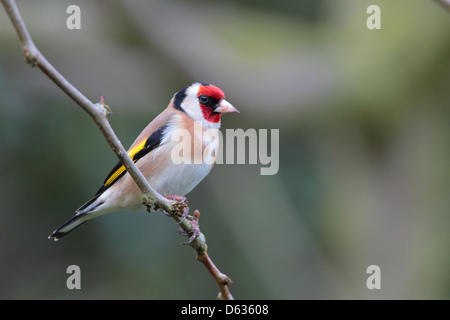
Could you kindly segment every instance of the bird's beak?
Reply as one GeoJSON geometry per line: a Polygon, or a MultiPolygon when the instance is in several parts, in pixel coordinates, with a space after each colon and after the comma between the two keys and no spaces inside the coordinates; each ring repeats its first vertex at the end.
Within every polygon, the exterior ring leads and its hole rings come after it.
{"type": "Polygon", "coordinates": [[[214,109],[214,112],[221,113],[240,113],[236,108],[227,101],[225,99],[221,99],[218,105],[219,106],[214,109]]]}

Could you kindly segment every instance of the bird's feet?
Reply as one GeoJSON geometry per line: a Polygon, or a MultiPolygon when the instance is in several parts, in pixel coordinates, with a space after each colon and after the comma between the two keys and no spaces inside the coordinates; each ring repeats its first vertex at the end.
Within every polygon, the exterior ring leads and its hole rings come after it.
{"type": "Polygon", "coordinates": [[[164,197],[167,198],[169,200],[175,201],[179,203],[183,203],[187,202],[187,201],[186,197],[182,196],[174,195],[168,195],[164,197]]]}
{"type": "MultiPolygon", "coordinates": [[[[180,235],[189,237],[188,241],[181,244],[189,244],[197,238],[200,234],[200,230],[198,220],[200,214],[197,209],[194,212],[194,216],[189,215],[189,209],[186,198],[182,196],[173,195],[165,196],[167,199],[178,202],[174,205],[175,211],[178,217],[178,224],[183,226],[177,231],[180,235]],[[190,221],[190,226],[189,230],[186,230],[184,225],[181,224],[187,219],[190,221]]],[[[168,216],[170,214],[164,213],[168,216]]]]}
{"type": "MultiPolygon", "coordinates": [[[[177,223],[181,224],[188,215],[189,211],[188,203],[186,197],[175,195],[166,195],[168,196],[164,196],[169,200],[174,201],[177,203],[173,205],[175,209],[175,213],[181,220],[177,223]]],[[[164,212],[164,213],[169,216],[173,216],[165,212],[164,212]]]]}
{"type": "Polygon", "coordinates": [[[185,245],[189,244],[201,235],[199,224],[198,220],[199,220],[200,213],[197,209],[194,212],[194,217],[190,216],[189,215],[191,228],[187,233],[183,228],[180,227],[178,231],[179,234],[183,236],[189,236],[189,238],[187,242],[181,244],[185,245]]]}

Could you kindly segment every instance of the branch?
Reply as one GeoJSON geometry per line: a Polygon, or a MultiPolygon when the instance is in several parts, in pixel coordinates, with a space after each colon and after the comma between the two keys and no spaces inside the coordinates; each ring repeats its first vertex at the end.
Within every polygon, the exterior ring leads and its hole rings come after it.
{"type": "MultiPolygon", "coordinates": [[[[213,262],[210,258],[206,251],[207,247],[205,242],[205,247],[203,248],[196,248],[191,244],[197,252],[197,260],[203,263],[205,267],[210,273],[216,281],[220,291],[217,299],[224,300],[232,300],[234,299],[229,291],[228,287],[232,282],[230,278],[224,274],[220,272],[220,270],[215,266],[213,262]]],[[[194,212],[194,225],[198,226],[198,221],[200,216],[200,212],[196,209],[194,212]]],[[[205,241],[204,236],[201,232],[200,235],[203,239],[205,241]]]]}
{"type": "Polygon", "coordinates": [[[102,105],[93,103],[59,73],[38,50],[29,34],[16,5],[13,0],[1,0],[16,30],[23,47],[23,52],[26,60],[32,67],[37,66],[43,72],[71,98],[91,116],[99,128],[114,152],[138,185],[142,192],[148,197],[157,202],[163,210],[171,211],[171,207],[174,203],[166,199],[157,193],[151,186],[129,156],[112,129],[107,119],[110,112],[102,105]]]}
{"type": "Polygon", "coordinates": [[[188,242],[197,252],[197,259],[202,262],[217,282],[220,291],[219,298],[226,299],[233,299],[228,289],[231,280],[219,271],[207,254],[207,246],[205,237],[200,231],[198,224],[199,212],[196,210],[193,217],[188,215],[189,209],[186,202],[175,201],[167,199],[154,190],[142,173],[137,167],[115,134],[106,117],[110,114],[110,109],[103,102],[94,104],[87,98],[55,69],[38,49],[35,45],[27,29],[14,0],[1,0],[4,7],[15,29],[22,44],[24,56],[27,62],[34,67],[36,66],[44,73],[76,103],[88,113],[94,121],[104,136],[111,148],[138,186],[142,192],[142,202],[148,209],[163,210],[176,220],[182,230],[184,235],[192,235],[188,242]]]}

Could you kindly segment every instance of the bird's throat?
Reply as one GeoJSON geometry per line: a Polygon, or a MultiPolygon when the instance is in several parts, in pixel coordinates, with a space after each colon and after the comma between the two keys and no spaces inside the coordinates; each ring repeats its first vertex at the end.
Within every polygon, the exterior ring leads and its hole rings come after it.
{"type": "Polygon", "coordinates": [[[204,118],[208,121],[213,123],[217,123],[220,122],[221,118],[221,113],[217,113],[213,112],[212,108],[207,106],[201,105],[200,105],[202,112],[204,118]]]}

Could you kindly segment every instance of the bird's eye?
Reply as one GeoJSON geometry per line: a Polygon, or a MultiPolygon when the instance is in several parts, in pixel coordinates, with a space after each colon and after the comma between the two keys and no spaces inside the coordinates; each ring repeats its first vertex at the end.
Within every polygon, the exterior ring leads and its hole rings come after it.
{"type": "Polygon", "coordinates": [[[209,99],[209,97],[205,95],[201,95],[199,98],[200,103],[204,104],[208,103],[209,99]]]}

